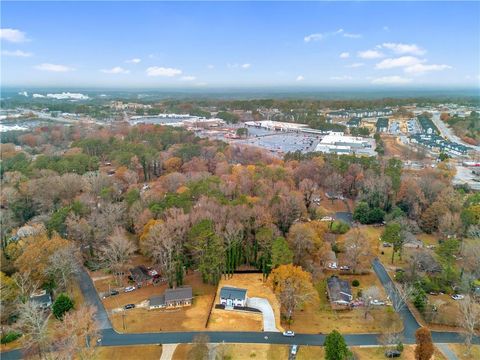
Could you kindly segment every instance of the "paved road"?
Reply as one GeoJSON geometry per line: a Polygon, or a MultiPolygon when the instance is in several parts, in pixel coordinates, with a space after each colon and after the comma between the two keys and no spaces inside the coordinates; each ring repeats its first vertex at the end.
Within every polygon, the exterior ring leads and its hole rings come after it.
{"type": "MultiPolygon", "coordinates": [[[[85,271],[80,274],[82,291],[87,301],[97,307],[99,320],[102,325],[102,346],[109,346],[155,344],[191,343],[196,335],[203,332],[165,332],[161,333],[121,334],[114,331],[108,318],[105,310],[94,288],[91,280],[85,271]]],[[[309,345],[318,346],[323,345],[325,338],[324,334],[298,334],[294,337],[284,337],[280,332],[230,332],[226,331],[218,332],[206,331],[211,343],[253,343],[299,345],[309,345]]],[[[414,334],[419,325],[406,305],[399,311],[404,323],[404,343],[410,344],[415,342],[414,334]]],[[[385,269],[379,261],[375,260],[372,265],[382,284],[390,295],[392,302],[400,301],[397,293],[391,287],[392,282],[385,269]]],[[[379,345],[378,339],[381,334],[352,334],[343,336],[349,346],[368,345],[379,345]]],[[[460,343],[464,340],[459,333],[449,332],[432,332],[432,338],[435,343],[460,343]]],[[[15,360],[21,358],[21,352],[17,350],[0,354],[2,360],[15,360]]],[[[473,338],[473,343],[480,344],[480,337],[473,338]]]]}
{"type": "Polygon", "coordinates": [[[458,143],[480,152],[480,146],[477,146],[466,143],[459,138],[459,137],[454,134],[453,130],[444,123],[440,118],[440,113],[435,113],[433,114],[432,115],[432,120],[439,130],[442,136],[451,141],[454,142],[458,143]]]}

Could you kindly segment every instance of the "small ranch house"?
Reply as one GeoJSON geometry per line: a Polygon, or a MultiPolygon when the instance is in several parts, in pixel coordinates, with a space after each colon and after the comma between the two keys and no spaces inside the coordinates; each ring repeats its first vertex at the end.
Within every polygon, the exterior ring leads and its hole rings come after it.
{"type": "Polygon", "coordinates": [[[166,289],[163,295],[151,297],[149,301],[149,309],[168,308],[174,308],[188,306],[192,306],[193,295],[191,287],[182,287],[174,289],[166,289]]]}
{"type": "Polygon", "coordinates": [[[327,281],[327,292],[329,300],[331,304],[332,308],[342,308],[350,305],[350,304],[353,299],[351,288],[349,282],[344,280],[339,279],[337,276],[331,276],[327,281]]]}
{"type": "Polygon", "coordinates": [[[245,307],[247,300],[247,289],[238,288],[230,287],[222,287],[220,291],[220,304],[225,305],[226,308],[233,308],[234,306],[245,307]]]}
{"type": "Polygon", "coordinates": [[[33,293],[30,298],[30,301],[34,303],[38,306],[43,309],[47,309],[51,307],[52,303],[52,299],[51,295],[44,290],[40,290],[40,291],[33,293]]]}

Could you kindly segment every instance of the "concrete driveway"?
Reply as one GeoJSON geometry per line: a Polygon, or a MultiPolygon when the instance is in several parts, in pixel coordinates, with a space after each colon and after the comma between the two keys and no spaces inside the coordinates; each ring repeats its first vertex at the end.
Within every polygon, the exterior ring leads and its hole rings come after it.
{"type": "Polygon", "coordinates": [[[278,332],[280,331],[276,328],[274,312],[268,300],[264,298],[251,297],[253,298],[248,298],[247,302],[247,306],[253,308],[257,309],[261,311],[263,315],[263,331],[272,332],[278,332]]]}

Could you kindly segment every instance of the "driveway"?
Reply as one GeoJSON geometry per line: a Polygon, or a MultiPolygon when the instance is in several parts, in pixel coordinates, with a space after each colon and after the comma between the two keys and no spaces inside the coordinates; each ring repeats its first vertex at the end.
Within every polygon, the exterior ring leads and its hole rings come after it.
{"type": "Polygon", "coordinates": [[[85,299],[86,303],[95,307],[97,311],[96,314],[96,318],[99,324],[100,330],[113,329],[107,313],[103,304],[98,295],[96,290],[90,277],[83,267],[78,275],[79,285],[85,299]]]}
{"type": "Polygon", "coordinates": [[[396,306],[401,307],[399,314],[403,320],[404,328],[404,335],[406,342],[415,342],[415,332],[420,326],[406,304],[403,304],[403,307],[399,306],[399,303],[402,302],[397,290],[384,267],[378,259],[375,259],[372,264],[372,266],[377,276],[384,287],[386,292],[391,300],[396,306]]]}
{"type": "Polygon", "coordinates": [[[257,309],[261,311],[263,315],[263,331],[270,332],[278,332],[280,331],[276,328],[275,317],[272,307],[267,299],[263,298],[251,297],[253,298],[248,298],[247,302],[247,306],[257,309]]]}

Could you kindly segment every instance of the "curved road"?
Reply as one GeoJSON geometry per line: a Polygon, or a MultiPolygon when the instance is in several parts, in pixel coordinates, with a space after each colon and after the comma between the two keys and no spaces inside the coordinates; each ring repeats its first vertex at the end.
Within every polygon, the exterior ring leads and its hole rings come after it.
{"type": "MultiPolygon", "coordinates": [[[[208,334],[210,343],[252,343],[300,345],[322,346],[326,336],[322,334],[297,334],[293,337],[284,337],[280,332],[232,332],[226,331],[185,332],[133,333],[120,334],[113,330],[104,307],[98,296],[91,280],[86,272],[82,271],[79,277],[82,291],[87,302],[97,307],[97,318],[101,325],[102,346],[138,345],[147,344],[166,344],[191,343],[196,335],[200,333],[208,334]]],[[[404,324],[403,336],[405,344],[415,343],[415,332],[420,326],[406,305],[399,312],[404,324]]],[[[371,266],[394,303],[400,301],[396,288],[392,287],[393,283],[379,260],[375,259],[371,266]]],[[[379,345],[378,339],[380,334],[357,334],[343,335],[349,346],[367,345],[379,345]]],[[[464,342],[461,334],[453,332],[432,332],[432,338],[435,343],[457,343],[464,342]]],[[[21,359],[21,350],[15,350],[1,354],[1,360],[12,360],[21,359]]],[[[473,338],[473,343],[480,344],[480,337],[473,338]]]]}

